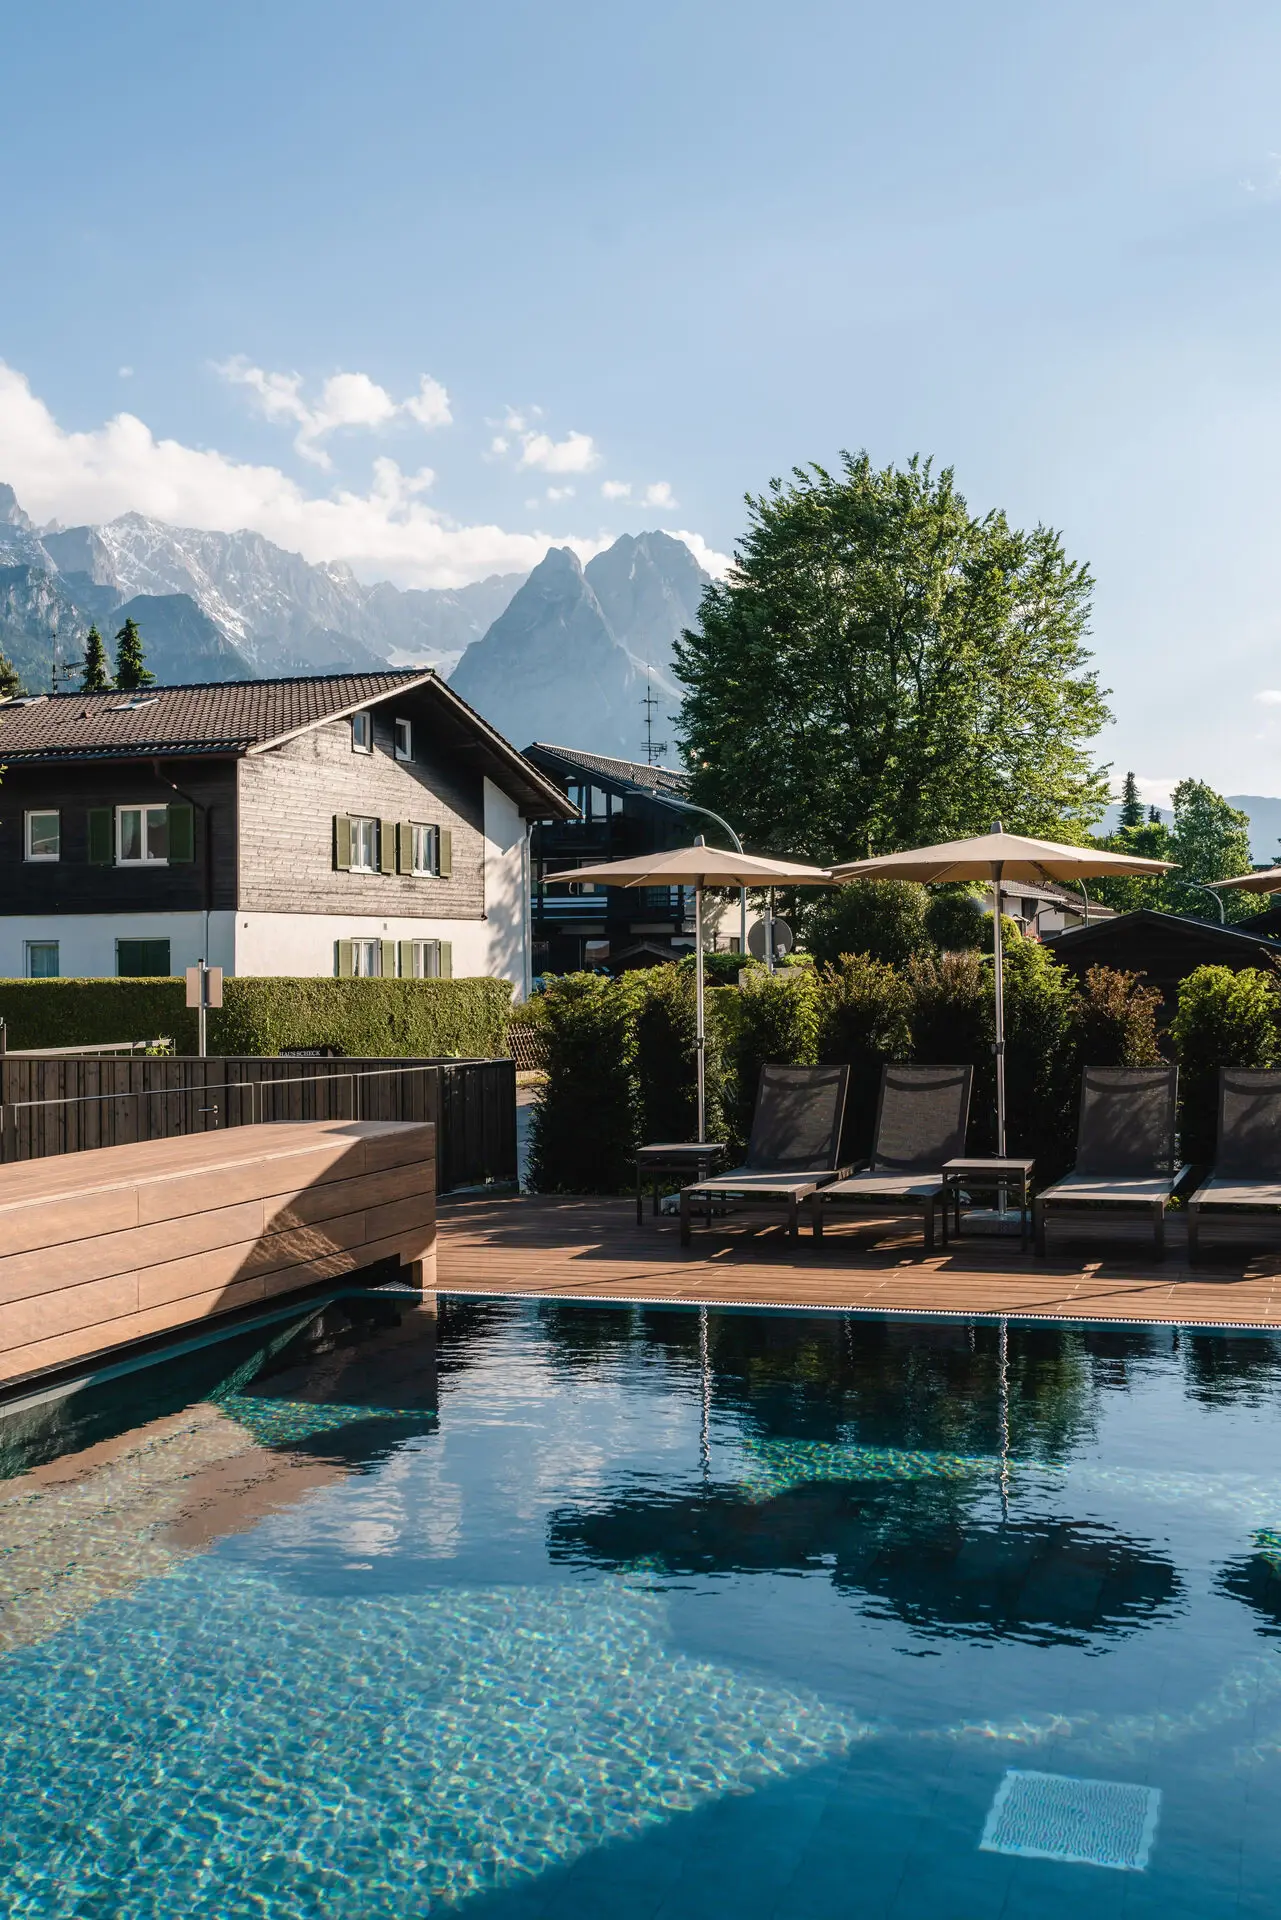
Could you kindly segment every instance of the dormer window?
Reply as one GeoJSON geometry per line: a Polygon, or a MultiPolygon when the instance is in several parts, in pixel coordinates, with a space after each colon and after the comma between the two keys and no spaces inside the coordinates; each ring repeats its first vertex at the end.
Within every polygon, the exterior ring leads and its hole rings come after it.
{"type": "Polygon", "coordinates": [[[412,734],[412,724],[408,719],[398,718],[394,722],[395,748],[395,759],[407,762],[413,759],[412,734]]]}
{"type": "Polygon", "coordinates": [[[372,714],[366,710],[352,714],[351,723],[352,748],[353,752],[373,753],[372,714]]]}

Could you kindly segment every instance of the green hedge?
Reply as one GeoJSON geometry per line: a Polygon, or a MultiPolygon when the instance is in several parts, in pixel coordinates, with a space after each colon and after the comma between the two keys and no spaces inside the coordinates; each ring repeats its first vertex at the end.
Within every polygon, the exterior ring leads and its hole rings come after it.
{"type": "Polygon", "coordinates": [[[1180,1066],[1180,1126],[1182,1159],[1201,1166],[1211,1161],[1215,1154],[1218,1114],[1218,1074],[1221,1067],[1265,1068],[1275,1065],[1281,1055],[1278,1032],[1281,1010],[1276,974],[1252,968],[1235,973],[1221,966],[1200,967],[1180,983],[1177,1013],[1171,1030],[1180,1066]]]}
{"type": "MultiPolygon", "coordinates": [[[[272,1055],[284,1048],[330,1047],[348,1057],[499,1057],[507,1052],[505,1035],[512,983],[490,978],[424,980],[234,977],[224,981],[224,1006],[209,1013],[208,1044],[212,1054],[272,1055]]],[[[197,1016],[185,1006],[185,982],[180,979],[65,979],[36,981],[0,980],[0,1013],[11,1049],[104,1044],[169,1036],[180,1054],[195,1052],[197,1016]]]]}

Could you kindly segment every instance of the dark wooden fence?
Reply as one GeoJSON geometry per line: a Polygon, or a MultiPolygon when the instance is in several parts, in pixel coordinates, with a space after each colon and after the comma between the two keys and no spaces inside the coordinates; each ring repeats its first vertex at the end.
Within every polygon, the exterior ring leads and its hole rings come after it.
{"type": "Polygon", "coordinates": [[[265,1121],[312,1119],[428,1120],[438,1124],[438,1183],[440,1192],[517,1178],[515,1067],[513,1060],[381,1060],[249,1056],[223,1057],[72,1058],[9,1054],[0,1057],[0,1159],[7,1162],[265,1121]]]}

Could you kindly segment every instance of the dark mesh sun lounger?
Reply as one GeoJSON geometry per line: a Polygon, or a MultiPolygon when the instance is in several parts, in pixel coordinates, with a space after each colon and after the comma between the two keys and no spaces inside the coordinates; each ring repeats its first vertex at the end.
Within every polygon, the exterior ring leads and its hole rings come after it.
{"type": "Polygon", "coordinates": [[[709,1206],[717,1199],[782,1202],[787,1206],[789,1228],[794,1237],[798,1230],[798,1204],[819,1185],[836,1178],[850,1067],[801,1067],[767,1064],[762,1070],[746,1159],[741,1167],[683,1189],[680,1198],[681,1242],[689,1244],[692,1206],[700,1200],[709,1206]]]}
{"type": "Polygon", "coordinates": [[[926,1250],[934,1250],[934,1208],[942,1197],[944,1163],[964,1153],[974,1067],[888,1065],[883,1069],[872,1155],[867,1168],[817,1190],[809,1200],[814,1236],[821,1237],[824,1211],[830,1206],[883,1206],[888,1199],[923,1207],[926,1250]]]}
{"type": "Polygon", "coordinates": [[[1070,1173],[1036,1197],[1033,1208],[1037,1252],[1046,1252],[1046,1208],[1082,1206],[1146,1209],[1151,1213],[1157,1257],[1163,1255],[1165,1209],[1185,1170],[1175,1165],[1177,1066],[1117,1068],[1086,1067],[1082,1076],[1076,1165],[1070,1173]]]}
{"type": "Polygon", "coordinates": [[[1190,1198],[1188,1209],[1188,1248],[1190,1259],[1198,1256],[1202,1209],[1229,1214],[1281,1212],[1281,1069],[1225,1069],[1220,1070],[1217,1151],[1212,1173],[1190,1198]]]}

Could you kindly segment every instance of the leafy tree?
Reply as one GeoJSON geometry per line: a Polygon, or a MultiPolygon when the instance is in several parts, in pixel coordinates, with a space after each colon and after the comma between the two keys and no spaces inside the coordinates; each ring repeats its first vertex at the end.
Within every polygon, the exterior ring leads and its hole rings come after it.
{"type": "Polygon", "coordinates": [[[1122,829],[1131,829],[1144,825],[1145,811],[1138,793],[1136,777],[1132,771],[1126,773],[1124,780],[1119,824],[1122,829]]]}
{"type": "Polygon", "coordinates": [[[834,964],[847,955],[862,955],[898,966],[930,943],[926,928],[927,897],[923,887],[907,882],[885,879],[856,881],[840,888],[821,891],[808,916],[805,939],[818,964],[834,964]]]}
{"type": "Polygon", "coordinates": [[[140,690],[154,683],[155,677],[146,666],[141,635],[136,622],[130,616],[116,635],[116,686],[120,691],[131,692],[140,690]]]}
{"type": "Polygon", "coordinates": [[[81,673],[80,690],[86,692],[111,690],[112,683],[108,670],[108,663],[105,645],[95,623],[86,637],[84,658],[81,673]]]}
{"type": "Polygon", "coordinates": [[[1109,716],[1084,644],[1092,580],[1085,566],[1068,559],[1053,529],[1015,530],[1003,514],[972,515],[948,471],[916,457],[903,469],[874,470],[866,454],[846,455],[834,476],[814,465],[748,499],[749,526],[728,579],[703,594],[699,631],[687,631],[676,647],[677,671],[687,691],[678,722],[697,800],[729,815],[754,845],[826,859],[854,857],[984,830],[995,816],[1020,831],[1078,838],[1106,804],[1106,780],[1093,763],[1088,744],[1109,716]]]}
{"type": "MultiPolygon", "coordinates": [[[[1101,844],[1147,858],[1172,861],[1178,870],[1162,877],[1129,876],[1090,882],[1092,896],[1121,912],[1146,907],[1208,920],[1218,918],[1211,900],[1188,881],[1207,884],[1250,871],[1249,818],[1202,781],[1187,778],[1174,789],[1174,823],[1169,827],[1158,818],[1136,826],[1122,826],[1101,844]]],[[[1243,918],[1257,910],[1257,901],[1230,892],[1222,896],[1226,920],[1243,918]]]]}
{"type": "Polygon", "coordinates": [[[926,930],[931,942],[943,952],[978,951],[983,945],[984,928],[987,920],[978,897],[970,887],[946,885],[932,891],[926,911],[926,930]]]}
{"type": "Polygon", "coordinates": [[[19,673],[7,656],[0,652],[0,699],[8,699],[21,695],[22,687],[19,673]]]}

